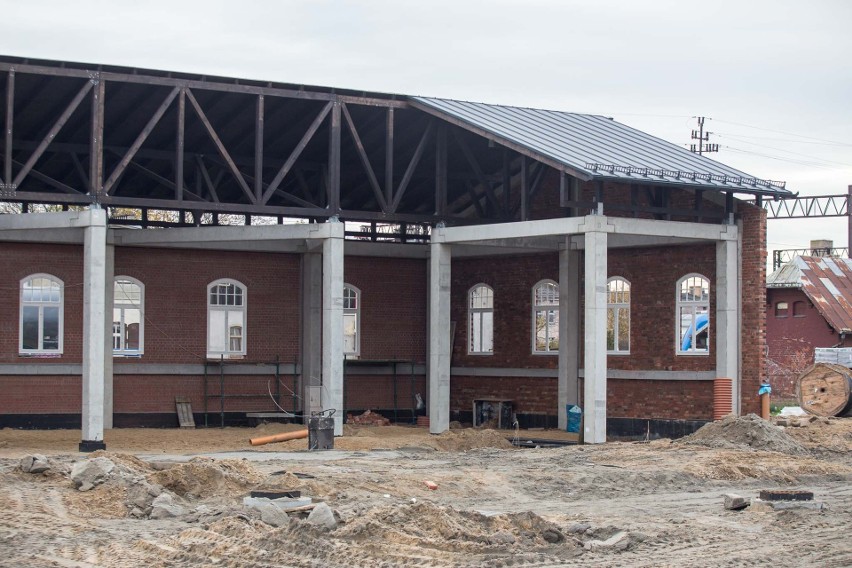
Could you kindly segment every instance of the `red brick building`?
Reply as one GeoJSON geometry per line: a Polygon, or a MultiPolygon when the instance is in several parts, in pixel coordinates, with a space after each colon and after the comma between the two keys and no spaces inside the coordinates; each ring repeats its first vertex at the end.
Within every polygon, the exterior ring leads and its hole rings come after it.
{"type": "Polygon", "coordinates": [[[852,275],[852,260],[844,258],[821,256],[798,256],[772,273],[767,280],[767,347],[769,370],[769,380],[781,395],[794,395],[794,383],[799,374],[814,362],[814,348],[852,347],[852,287],[849,280],[852,275]]]}
{"type": "Polygon", "coordinates": [[[198,423],[245,423],[247,413],[277,411],[302,416],[333,409],[339,436],[345,413],[372,409],[400,421],[411,421],[420,394],[437,434],[453,419],[471,422],[475,400],[508,400],[521,426],[565,426],[567,404],[584,408],[586,441],[601,442],[610,433],[644,432],[648,425],[673,435],[713,416],[713,378],[734,378],[734,412],[756,411],[758,386],[765,375],[765,214],[737,197],[787,196],[783,185],[752,177],[603,117],[451,101],[124,69],[0,58],[0,88],[7,94],[1,196],[17,214],[0,215],[0,257],[7,269],[0,290],[0,422],[3,426],[76,427],[82,420],[84,449],[102,446],[102,428],[138,425],[176,425],[175,398],[190,400],[198,423]]]}

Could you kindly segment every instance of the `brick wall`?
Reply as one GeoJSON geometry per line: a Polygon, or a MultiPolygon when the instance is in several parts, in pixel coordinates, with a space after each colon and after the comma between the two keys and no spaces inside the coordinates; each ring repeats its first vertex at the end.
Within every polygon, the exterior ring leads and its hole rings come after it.
{"type": "MultiPolygon", "coordinates": [[[[245,336],[247,361],[274,361],[277,356],[283,362],[293,363],[300,355],[300,257],[294,254],[253,253],[243,252],[115,247],[115,274],[130,276],[142,282],[145,287],[144,363],[200,363],[206,357],[207,325],[207,285],[216,280],[226,278],[235,279],[245,285],[247,313],[245,336]]],[[[140,362],[140,360],[115,358],[116,364],[140,362]]]]}
{"type": "Polygon", "coordinates": [[[345,257],[344,278],[346,283],[356,287],[361,291],[361,359],[397,359],[424,362],[426,358],[427,278],[425,260],[372,257],[345,257]]]}
{"type": "Polygon", "coordinates": [[[82,354],[83,250],[81,246],[70,245],[3,243],[0,249],[0,263],[3,267],[2,278],[0,282],[0,363],[48,362],[53,363],[80,363],[82,354]],[[58,278],[64,282],[64,328],[62,357],[45,359],[33,357],[22,357],[18,354],[20,337],[20,280],[35,273],[46,273],[58,278]]]}
{"type": "Polygon", "coordinates": [[[742,298],[741,329],[741,413],[760,413],[759,387],[766,377],[766,213],[761,208],[740,204],[740,216],[742,220],[742,252],[741,256],[742,276],[741,294],[742,298]]]}

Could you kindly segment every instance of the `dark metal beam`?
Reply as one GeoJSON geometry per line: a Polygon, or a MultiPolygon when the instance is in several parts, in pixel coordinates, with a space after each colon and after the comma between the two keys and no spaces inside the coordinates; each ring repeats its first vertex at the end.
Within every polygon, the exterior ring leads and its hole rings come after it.
{"type": "Polygon", "coordinates": [[[195,155],[198,171],[201,175],[212,198],[215,203],[219,203],[220,201],[216,189],[218,182],[214,183],[211,179],[205,163],[204,162],[201,156],[195,155]]]}
{"type": "MultiPolygon", "coordinates": [[[[267,87],[230,83],[167,77],[160,77],[149,75],[98,71],[101,80],[112,82],[123,82],[147,85],[155,85],[171,87],[177,86],[192,89],[287,98],[307,100],[336,101],[361,105],[398,108],[410,108],[409,102],[400,100],[338,94],[270,86],[267,87]]],[[[32,74],[44,76],[73,77],[89,80],[94,70],[78,69],[0,62],[0,71],[9,71],[14,69],[19,74],[32,74]]]]}
{"type": "Polygon", "coordinates": [[[520,179],[521,183],[520,188],[520,221],[527,221],[529,217],[529,201],[528,158],[524,155],[520,155],[520,179]]]}
{"type": "Polygon", "coordinates": [[[271,196],[278,187],[284,178],[293,166],[324,120],[332,108],[333,103],[329,102],[322,109],[307,130],[300,141],[285,162],[281,167],[263,195],[259,203],[266,204],[271,196]]]}
{"type": "MultiPolygon", "coordinates": [[[[174,99],[175,94],[178,94],[175,152],[175,199],[179,201],[183,201],[184,177],[185,143],[186,95],[184,89],[175,88],[168,98],[174,99]]],[[[160,112],[160,117],[156,117],[157,122],[162,115],[160,112]]],[[[165,104],[167,108],[171,101],[165,104]]],[[[161,106],[163,113],[166,109],[161,106]]]]}
{"type": "Polygon", "coordinates": [[[357,151],[367,176],[375,197],[382,211],[387,212],[387,202],[385,199],[368,156],[346,105],[342,104],[342,112],[351,135],[352,135],[357,151]]]}
{"type": "MultiPolygon", "coordinates": [[[[85,192],[81,192],[74,188],[60,181],[46,175],[34,169],[32,169],[29,175],[36,179],[40,180],[47,184],[68,194],[85,194],[85,192]]],[[[13,159],[13,163],[19,166],[22,166],[21,162],[13,159]]]]}
{"type": "Polygon", "coordinates": [[[390,212],[396,213],[400,202],[410,182],[414,172],[421,158],[429,138],[434,128],[434,121],[430,121],[427,126],[418,144],[397,190],[390,208],[390,212]]]}
{"type": "Polygon", "coordinates": [[[92,92],[91,123],[90,160],[90,192],[93,198],[97,202],[103,192],[104,174],[103,145],[105,97],[105,82],[102,78],[98,78],[92,92]]]}
{"type": "MultiPolygon", "coordinates": [[[[4,174],[3,179],[4,185],[8,185],[12,184],[12,150],[13,128],[15,81],[15,74],[14,70],[10,70],[8,74],[6,86],[6,102],[5,125],[4,136],[5,140],[4,147],[4,174]]],[[[14,187],[9,187],[6,189],[14,189],[14,187]]]]}
{"type": "MultiPolygon", "coordinates": [[[[103,189],[104,193],[110,193],[116,182],[127,166],[134,158],[139,149],[159,122],[179,92],[179,88],[175,88],[165,98],[127,151],[116,166],[112,173],[104,184],[103,189]]],[[[181,99],[179,104],[178,119],[177,152],[177,156],[182,164],[183,156],[183,131],[182,127],[183,111],[183,97],[181,92],[181,99]]],[[[182,185],[182,176],[176,176],[176,182],[177,186],[175,198],[180,200],[180,189],[182,185]]]]}
{"type": "Polygon", "coordinates": [[[393,180],[394,167],[393,163],[394,159],[394,108],[387,108],[386,114],[385,155],[385,199],[386,203],[391,201],[393,197],[394,179],[393,180]]]}
{"type": "Polygon", "coordinates": [[[448,159],[447,152],[447,136],[446,125],[440,123],[437,128],[435,153],[436,151],[435,164],[436,175],[435,184],[435,214],[440,217],[447,215],[447,191],[448,187],[447,178],[448,159]]]}
{"type": "Polygon", "coordinates": [[[254,186],[256,202],[262,201],[263,188],[262,190],[264,152],[263,144],[264,140],[264,117],[265,113],[264,106],[264,95],[258,95],[256,102],[255,133],[255,142],[254,146],[255,158],[255,184],[254,186]]]}
{"type": "Polygon", "coordinates": [[[341,153],[341,103],[335,101],[332,107],[329,134],[328,169],[328,208],[334,214],[340,211],[341,153]]]}
{"type": "Polygon", "coordinates": [[[255,196],[249,188],[244,177],[236,165],[219,137],[213,128],[212,125],[190,89],[186,89],[186,94],[195,110],[198,116],[218,150],[221,156],[226,162],[232,174],[251,204],[256,202],[255,196]]]}
{"type": "Polygon", "coordinates": [[[489,201],[495,212],[500,211],[500,205],[494,193],[493,188],[490,183],[486,178],[475,156],[462,136],[455,130],[453,130],[454,139],[464,155],[470,166],[483,188],[489,201]]]}
{"type": "Polygon", "coordinates": [[[93,88],[93,82],[87,81],[67,106],[61,115],[56,121],[14,179],[14,185],[18,187],[44,152],[47,147],[52,141],[88,93],[93,88]]]}

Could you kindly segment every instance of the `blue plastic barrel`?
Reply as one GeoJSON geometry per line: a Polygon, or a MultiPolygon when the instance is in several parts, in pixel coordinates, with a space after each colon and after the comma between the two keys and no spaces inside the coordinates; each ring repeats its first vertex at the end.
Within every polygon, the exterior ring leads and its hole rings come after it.
{"type": "Polygon", "coordinates": [[[573,405],[566,405],[566,410],[568,418],[566,432],[580,433],[580,429],[582,414],[582,410],[579,406],[573,405]]]}

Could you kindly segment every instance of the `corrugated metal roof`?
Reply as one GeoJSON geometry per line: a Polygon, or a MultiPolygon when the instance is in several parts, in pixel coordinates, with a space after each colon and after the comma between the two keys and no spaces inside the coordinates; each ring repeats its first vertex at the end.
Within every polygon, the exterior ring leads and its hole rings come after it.
{"type": "Polygon", "coordinates": [[[499,140],[519,146],[560,165],[567,171],[585,179],[612,179],[621,181],[684,185],[729,191],[784,196],[793,195],[782,183],[760,179],[603,116],[497,105],[435,98],[411,97],[410,102],[418,108],[461,125],[489,133],[499,140]]]}
{"type": "Polygon", "coordinates": [[[772,288],[795,287],[801,288],[830,326],[839,333],[852,333],[852,259],[832,257],[813,257],[799,256],[772,273],[767,279],[767,287],[772,288]]]}

